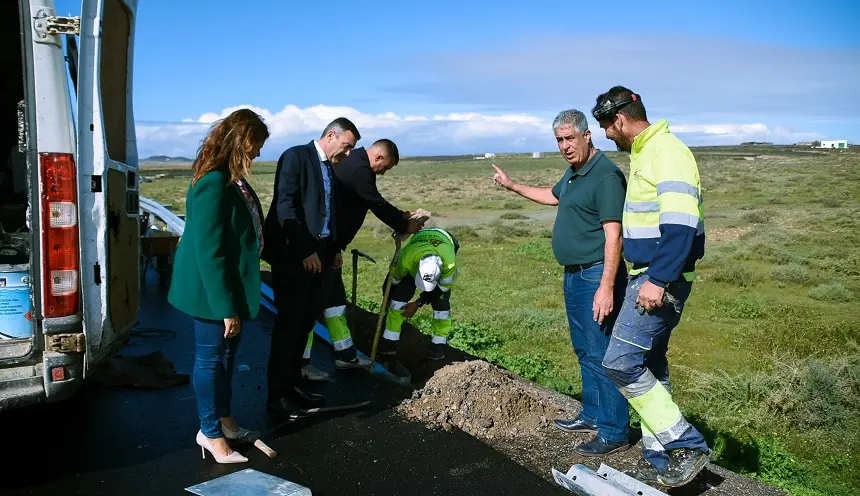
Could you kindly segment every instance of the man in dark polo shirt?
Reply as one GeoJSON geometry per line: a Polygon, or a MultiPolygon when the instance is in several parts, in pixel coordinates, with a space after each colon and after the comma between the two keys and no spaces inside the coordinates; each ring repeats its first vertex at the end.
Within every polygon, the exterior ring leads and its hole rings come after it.
{"type": "Polygon", "coordinates": [[[621,256],[621,222],[627,183],[622,171],[593,144],[585,115],[580,111],[571,109],[560,112],[553,122],[553,129],[560,152],[570,165],[559,182],[551,189],[514,183],[507,174],[495,165],[494,182],[526,198],[545,205],[558,205],[558,210],[552,233],[552,248],[557,261],[565,268],[564,287],[565,303],[573,347],[579,360],[582,380],[582,411],[576,419],[555,421],[556,427],[569,432],[593,432],[597,435],[590,441],[576,447],[574,451],[585,456],[598,456],[629,449],[629,416],[628,403],[608,377],[602,364],[626,286],[626,269],[621,256]]]}
{"type": "MultiPolygon", "coordinates": [[[[399,163],[399,152],[395,143],[388,139],[379,139],[366,149],[360,147],[355,149],[333,169],[337,184],[335,205],[337,214],[336,221],[337,235],[333,246],[340,252],[344,251],[361,228],[369,210],[395,232],[417,233],[423,226],[422,222],[409,219],[413,212],[400,210],[387,201],[379,192],[376,185],[377,176],[383,175],[399,163]]],[[[345,315],[347,300],[340,267],[338,267],[324,313],[325,324],[329,331],[335,352],[335,369],[368,368],[371,360],[357,356],[345,315]]],[[[314,331],[310,331],[304,352],[302,373],[304,378],[311,381],[325,381],[329,379],[328,374],[313,367],[310,360],[314,331]]]]}

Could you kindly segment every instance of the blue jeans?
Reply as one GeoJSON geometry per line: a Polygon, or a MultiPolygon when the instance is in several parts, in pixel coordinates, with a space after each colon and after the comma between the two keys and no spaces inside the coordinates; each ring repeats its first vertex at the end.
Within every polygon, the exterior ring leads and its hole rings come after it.
{"type": "Polygon", "coordinates": [[[619,270],[619,275],[616,279],[614,311],[600,324],[593,318],[593,303],[595,294],[600,284],[604,265],[600,264],[574,273],[565,272],[564,281],[565,302],[573,347],[579,360],[582,380],[582,399],[583,409],[578,417],[582,420],[598,426],[598,436],[609,441],[627,441],[629,434],[629,414],[628,403],[611,380],[607,376],[602,362],[610,341],[611,333],[623,299],[624,284],[626,271],[623,265],[619,270]]]}
{"type": "Polygon", "coordinates": [[[665,304],[648,312],[635,308],[641,286],[648,280],[647,274],[630,279],[622,307],[612,333],[610,345],[603,362],[609,376],[640,414],[643,425],[643,457],[661,471],[668,465],[667,451],[680,448],[708,450],[706,442],[700,433],[686,421],[670,398],[656,402],[646,402],[638,408],[636,398],[643,397],[661,383],[669,393],[669,369],[666,354],[671,333],[680,321],[683,308],[691,292],[692,283],[684,281],[670,283],[665,290],[678,301],[674,304],[665,304]],[[670,411],[672,424],[659,430],[654,426],[665,426],[670,411]]]}
{"type": "Polygon", "coordinates": [[[193,324],[196,344],[194,368],[192,376],[193,386],[196,393],[198,413],[202,433],[209,439],[223,437],[220,419],[231,416],[230,407],[232,392],[232,376],[235,357],[242,333],[232,338],[224,338],[225,327],[223,320],[215,321],[195,318],[193,324]]]}

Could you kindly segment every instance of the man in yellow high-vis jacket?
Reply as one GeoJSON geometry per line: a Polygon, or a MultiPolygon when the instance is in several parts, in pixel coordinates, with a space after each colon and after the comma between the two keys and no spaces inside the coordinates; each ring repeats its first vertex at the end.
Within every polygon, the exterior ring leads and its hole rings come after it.
{"type": "Polygon", "coordinates": [[[615,142],[619,150],[630,153],[631,161],[622,222],[624,258],[632,264],[625,297],[603,363],[608,375],[640,416],[643,435],[643,457],[649,463],[642,463],[630,474],[642,481],[676,487],[689,483],[710,460],[711,452],[701,433],[684,418],[670,394],[668,365],[666,354],[671,333],[678,323],[695,278],[695,264],[704,254],[704,219],[700,179],[696,161],[689,148],[671,133],[665,120],[649,123],[641,97],[627,88],[617,86],[598,96],[592,113],[609,139],[615,142]]]}

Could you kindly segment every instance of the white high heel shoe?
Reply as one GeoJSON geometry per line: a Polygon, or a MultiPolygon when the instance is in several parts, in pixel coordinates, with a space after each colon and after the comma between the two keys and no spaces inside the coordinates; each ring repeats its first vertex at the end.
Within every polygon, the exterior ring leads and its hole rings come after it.
{"type": "Polygon", "coordinates": [[[247,462],[248,459],[235,450],[229,455],[225,456],[221,456],[214,452],[209,440],[202,433],[202,431],[198,431],[196,438],[197,443],[201,448],[203,459],[205,459],[205,452],[208,450],[218,463],[240,463],[247,462]]]}

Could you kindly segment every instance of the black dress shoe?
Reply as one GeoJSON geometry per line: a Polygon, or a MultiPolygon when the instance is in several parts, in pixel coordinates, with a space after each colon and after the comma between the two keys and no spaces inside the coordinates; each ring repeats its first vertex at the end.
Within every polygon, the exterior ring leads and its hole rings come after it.
{"type": "Polygon", "coordinates": [[[326,398],[324,395],[312,393],[296,386],[294,386],[290,391],[290,397],[302,407],[316,407],[325,404],[326,398]]]}
{"type": "Polygon", "coordinates": [[[277,400],[268,402],[266,406],[267,413],[283,416],[288,416],[293,419],[303,418],[309,415],[306,411],[300,408],[293,402],[286,398],[281,398],[277,400]]]}
{"type": "Polygon", "coordinates": [[[572,420],[556,419],[553,424],[558,428],[564,431],[578,433],[597,433],[598,430],[596,425],[584,421],[577,418],[572,420]]]}
{"type": "Polygon", "coordinates": [[[596,436],[595,438],[588,442],[580,445],[574,448],[574,452],[583,456],[597,456],[606,455],[623,451],[629,449],[630,445],[627,441],[608,441],[596,436]]]}

